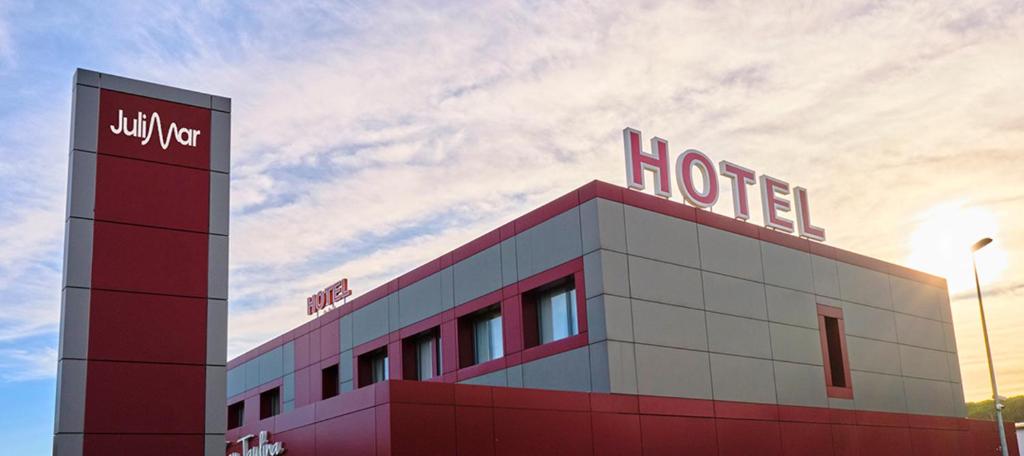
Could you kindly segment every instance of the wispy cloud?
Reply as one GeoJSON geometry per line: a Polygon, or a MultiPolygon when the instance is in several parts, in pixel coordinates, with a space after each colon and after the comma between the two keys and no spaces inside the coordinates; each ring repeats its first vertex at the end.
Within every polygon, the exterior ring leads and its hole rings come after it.
{"type": "MultiPolygon", "coordinates": [[[[730,4],[650,2],[626,8],[612,3],[498,1],[484,4],[375,2],[370,4],[304,3],[134,5],[76,12],[108,25],[102,33],[72,32],[76,41],[108,50],[98,69],[232,96],[234,102],[231,251],[231,353],[238,353],[303,321],[304,295],[344,274],[362,292],[594,177],[621,183],[620,129],[628,125],[668,139],[672,148],[694,147],[810,188],[815,217],[836,245],[899,262],[908,256],[906,235],[914,222],[907,208],[931,207],[949,195],[969,193],[975,201],[992,201],[1006,195],[998,170],[1024,166],[1019,100],[1024,98],[1024,66],[1019,52],[1024,38],[1024,14],[1017,2],[884,4],[864,2],[730,4]]],[[[36,188],[31,168],[63,176],[66,159],[49,153],[52,143],[26,133],[18,158],[0,178],[24,192],[3,208],[13,215],[0,231],[5,289],[36,297],[48,314],[18,313],[8,321],[28,334],[54,330],[60,231],[64,183],[36,188]],[[33,289],[17,284],[34,276],[33,289]]],[[[1005,221],[1019,221],[1013,205],[992,206],[1005,221]]],[[[1007,227],[1003,236],[1024,239],[1019,228],[1007,227]]],[[[39,121],[66,118],[66,106],[39,121]]]]}
{"type": "Polygon", "coordinates": [[[0,349],[0,381],[11,382],[34,380],[54,377],[57,369],[57,350],[51,346],[36,350],[16,349],[0,349]]]}

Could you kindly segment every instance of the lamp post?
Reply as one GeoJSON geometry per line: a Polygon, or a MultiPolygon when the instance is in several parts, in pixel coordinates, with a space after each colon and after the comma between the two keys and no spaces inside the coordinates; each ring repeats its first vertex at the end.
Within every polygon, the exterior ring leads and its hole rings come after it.
{"type": "Polygon", "coordinates": [[[1000,442],[1000,447],[1002,456],[1008,456],[1008,451],[1002,414],[1003,405],[998,392],[987,329],[987,325],[983,306],[981,289],[977,269],[975,254],[977,251],[991,243],[992,239],[987,237],[975,243],[971,248],[972,262],[981,318],[984,339],[993,396],[996,418],[1000,442]]]}

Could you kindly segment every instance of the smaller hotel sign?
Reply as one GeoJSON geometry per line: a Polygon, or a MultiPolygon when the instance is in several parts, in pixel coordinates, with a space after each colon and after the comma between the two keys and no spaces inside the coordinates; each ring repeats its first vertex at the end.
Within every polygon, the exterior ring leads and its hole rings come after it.
{"type": "Polygon", "coordinates": [[[348,287],[348,278],[344,278],[307,298],[307,315],[312,315],[330,305],[334,305],[342,302],[346,298],[351,296],[352,292],[348,287]]]}
{"type": "Polygon", "coordinates": [[[720,193],[718,174],[730,180],[735,218],[746,221],[750,216],[748,187],[758,181],[762,205],[762,213],[765,226],[789,233],[797,232],[799,236],[823,242],[825,238],[825,229],[812,225],[807,190],[798,186],[791,189],[789,183],[764,174],[759,176],[752,170],[725,160],[720,161],[717,168],[705,154],[695,149],[687,149],[678,156],[673,166],[669,159],[667,141],[657,137],[650,138],[650,152],[642,151],[640,131],[630,128],[623,129],[627,183],[630,188],[641,190],[646,188],[644,170],[654,174],[654,194],[668,199],[672,195],[671,178],[674,173],[677,185],[687,203],[699,208],[706,209],[712,207],[718,200],[720,193]],[[702,183],[699,189],[693,178],[694,171],[700,172],[702,183]],[[787,218],[785,214],[794,210],[795,205],[795,221],[787,218]],[[786,197],[792,193],[792,202],[786,197]]]}

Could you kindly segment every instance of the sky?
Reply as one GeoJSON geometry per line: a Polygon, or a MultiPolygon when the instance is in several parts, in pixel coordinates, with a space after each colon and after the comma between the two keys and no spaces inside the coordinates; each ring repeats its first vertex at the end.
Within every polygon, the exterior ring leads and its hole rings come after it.
{"type": "MultiPolygon", "coordinates": [[[[1018,334],[1024,318],[1024,188],[1016,171],[1024,165],[1024,4],[1016,1],[836,2],[379,2],[0,2],[0,266],[0,439],[17,455],[49,452],[53,412],[72,74],[80,67],[227,96],[233,98],[229,356],[236,355],[305,321],[305,295],[344,276],[358,295],[592,179],[625,185],[621,130],[628,126],[666,139],[673,154],[691,147],[808,188],[814,223],[826,229],[830,245],[948,276],[966,398],[974,401],[990,395],[967,247],[983,235],[997,239],[978,256],[997,372],[1003,395],[1024,394],[1024,342],[1018,334]]],[[[727,193],[713,211],[732,214],[727,193]]],[[[751,223],[760,223],[757,203],[751,223]]]]}

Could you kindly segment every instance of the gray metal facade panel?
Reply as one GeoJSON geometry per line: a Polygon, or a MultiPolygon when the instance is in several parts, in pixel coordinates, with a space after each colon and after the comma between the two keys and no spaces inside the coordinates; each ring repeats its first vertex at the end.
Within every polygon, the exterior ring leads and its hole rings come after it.
{"type": "Polygon", "coordinates": [[[608,250],[597,250],[584,255],[584,270],[585,290],[587,298],[603,294],[611,294],[625,297],[629,295],[629,282],[627,260],[626,255],[608,250]]]}
{"type": "Polygon", "coordinates": [[[260,385],[260,371],[258,358],[246,362],[244,365],[245,371],[245,376],[246,380],[245,387],[246,390],[253,388],[260,385]]]}
{"type": "Polygon", "coordinates": [[[890,285],[894,310],[901,312],[935,320],[943,321],[943,308],[945,304],[943,290],[933,286],[916,282],[899,277],[890,277],[890,285]]]}
{"type": "Polygon", "coordinates": [[[449,267],[443,269],[439,272],[441,285],[441,304],[443,309],[446,310],[453,308],[455,304],[454,297],[453,268],[449,266],[449,267]]]}
{"type": "Polygon", "coordinates": [[[651,301],[702,309],[704,308],[703,295],[700,272],[694,269],[637,257],[629,256],[628,261],[629,278],[631,297],[651,301]]]}
{"type": "Polygon", "coordinates": [[[815,255],[811,255],[812,272],[814,281],[814,294],[840,299],[840,294],[837,261],[815,255]]]}
{"type": "Polygon", "coordinates": [[[339,357],[339,381],[343,383],[353,380],[353,369],[354,365],[353,352],[350,350],[342,351],[339,357]]]}
{"type": "Polygon", "coordinates": [[[763,274],[760,241],[747,237],[698,224],[698,234],[700,243],[701,267],[705,270],[755,281],[763,281],[763,274]]]}
{"type": "Polygon", "coordinates": [[[223,433],[227,426],[227,420],[226,403],[227,399],[226,390],[226,368],[223,366],[206,366],[205,379],[206,384],[205,393],[205,432],[211,434],[223,433]]]}
{"type": "Polygon", "coordinates": [[[63,269],[63,287],[91,288],[93,239],[94,221],[85,219],[69,218],[65,224],[65,243],[63,269]]]}
{"type": "Polygon", "coordinates": [[[580,205],[581,229],[581,236],[583,253],[588,253],[598,249],[607,249],[622,252],[626,252],[626,243],[624,219],[624,204],[603,199],[594,199],[580,205]]]}
{"type": "Polygon", "coordinates": [[[84,421],[86,394],[87,368],[87,361],[74,359],[62,359],[58,361],[57,384],[57,406],[55,418],[55,433],[59,434],[74,433],[80,433],[84,431],[84,421]]]}
{"type": "Polygon", "coordinates": [[[212,234],[208,234],[208,241],[209,246],[208,255],[208,297],[218,299],[228,299],[228,257],[229,241],[227,236],[212,234]]]}
{"type": "Polygon", "coordinates": [[[893,309],[889,278],[886,274],[841,262],[837,262],[837,266],[841,296],[843,300],[885,309],[893,309]]]}
{"type": "Polygon", "coordinates": [[[211,112],[210,145],[210,166],[211,170],[222,173],[228,173],[230,168],[231,152],[230,154],[231,142],[230,132],[231,128],[231,119],[230,114],[214,111],[211,112]]]}
{"type": "MultiPolygon", "coordinates": [[[[610,391],[614,393],[629,394],[638,394],[638,384],[637,361],[635,345],[631,343],[608,341],[604,343],[595,344],[591,346],[592,353],[591,368],[606,369],[610,391]],[[607,363],[602,362],[602,359],[593,357],[595,350],[598,354],[606,353],[607,363]]],[[[600,380],[599,374],[605,371],[600,370],[591,377],[595,388],[598,383],[594,379],[600,380]]]]}
{"type": "Polygon", "coordinates": [[[605,294],[587,299],[588,335],[590,343],[596,343],[607,339],[632,342],[634,338],[634,328],[631,299],[605,294]]]}
{"type": "MultiPolygon", "coordinates": [[[[517,270],[520,278],[526,278],[560,264],[578,257],[582,256],[582,245],[579,209],[577,207],[549,219],[523,232],[516,235],[517,270]]],[[[458,272],[455,279],[458,280],[458,272]]]]}
{"type": "Polygon", "coordinates": [[[58,359],[72,358],[77,359],[86,359],[88,353],[89,313],[91,294],[89,289],[67,287],[63,290],[61,304],[61,326],[58,351],[58,359]]]}
{"type": "Polygon", "coordinates": [[[215,172],[210,172],[209,216],[209,232],[214,234],[229,235],[229,214],[230,210],[229,203],[230,182],[229,175],[215,172]]]}
{"type": "Polygon", "coordinates": [[[944,350],[946,346],[942,323],[937,321],[898,313],[895,313],[895,325],[899,343],[913,346],[929,348],[936,350],[944,350]]]}
{"type": "Polygon", "coordinates": [[[903,378],[906,391],[907,413],[948,416],[956,416],[956,411],[951,400],[936,400],[936,398],[952,398],[953,394],[952,389],[954,384],[947,382],[913,378],[903,378]]]}
{"type": "Polygon", "coordinates": [[[502,369],[493,372],[470,378],[459,382],[459,383],[475,385],[500,386],[507,386],[508,384],[506,371],[502,369]]]}
{"type": "Polygon", "coordinates": [[[635,344],[637,389],[639,394],[648,395],[712,399],[711,373],[708,352],[635,344]]]}
{"type": "Polygon", "coordinates": [[[295,358],[294,341],[289,341],[282,346],[282,372],[285,374],[291,373],[295,371],[295,358]]]}
{"type": "Polygon", "coordinates": [[[702,274],[705,306],[706,310],[722,313],[763,320],[767,319],[766,297],[764,285],[760,283],[704,271],[702,274]]]}
{"type": "Polygon", "coordinates": [[[781,324],[771,323],[770,325],[772,358],[776,360],[818,365],[823,365],[823,356],[821,352],[820,331],[800,327],[781,324]]]}
{"type": "Polygon", "coordinates": [[[453,292],[455,305],[461,304],[493,291],[500,289],[502,281],[500,246],[495,245],[453,265],[453,292]]]}
{"type": "Polygon", "coordinates": [[[769,360],[710,353],[711,376],[713,385],[714,400],[762,403],[776,403],[776,389],[773,362],[769,360]]]}
{"type": "Polygon", "coordinates": [[[764,268],[764,283],[807,292],[814,292],[814,281],[810,254],[771,243],[762,241],[761,245],[764,268]]]}
{"type": "Polygon", "coordinates": [[[829,407],[828,402],[824,372],[821,366],[775,361],[774,370],[777,400],[779,404],[784,405],[819,407],[829,407]]]}
{"type": "Polygon", "coordinates": [[[769,322],[709,312],[706,315],[709,350],[712,352],[770,359],[772,355],[769,322]]]}
{"type": "Polygon", "coordinates": [[[339,338],[340,336],[339,348],[341,352],[354,348],[353,325],[353,314],[348,314],[339,318],[339,338]]]}
{"type": "Polygon", "coordinates": [[[72,217],[93,219],[95,214],[95,196],[97,157],[95,153],[72,150],[70,160],[67,198],[66,217],[72,217]]]}
{"type": "Polygon", "coordinates": [[[856,409],[865,410],[902,413],[907,412],[903,377],[898,376],[858,371],[851,371],[851,378],[854,391],[854,401],[856,409]]]}
{"type": "Polygon", "coordinates": [[[441,280],[440,273],[435,273],[399,290],[398,294],[399,312],[399,327],[407,326],[443,311],[441,295],[441,280]]]}
{"type": "Polygon", "coordinates": [[[517,264],[517,255],[516,238],[513,237],[500,242],[500,247],[502,286],[507,286],[517,282],[519,279],[517,264]]]}
{"type": "Polygon", "coordinates": [[[259,384],[261,385],[279,378],[283,375],[283,358],[282,347],[279,346],[261,355],[257,358],[259,367],[259,384]]]}
{"type": "Polygon", "coordinates": [[[522,364],[522,386],[531,388],[586,392],[591,391],[591,370],[589,348],[587,346],[522,364]]]}
{"type": "Polygon", "coordinates": [[[388,298],[385,297],[353,312],[353,344],[356,346],[375,339],[389,333],[389,321],[388,298]]]}
{"type": "MultiPolygon", "coordinates": [[[[893,312],[864,305],[846,302],[839,302],[843,312],[846,334],[886,341],[896,342],[896,325],[893,312]]],[[[837,303],[819,298],[820,303],[829,305],[837,303]]]]}
{"type": "Polygon", "coordinates": [[[206,364],[213,365],[225,366],[227,362],[227,326],[228,304],[226,300],[207,299],[207,326],[206,349],[206,364]]]}
{"type": "Polygon", "coordinates": [[[814,295],[807,293],[766,285],[765,293],[768,315],[768,319],[773,322],[782,323],[818,330],[817,303],[814,295]]]}
{"type": "Polygon", "coordinates": [[[633,335],[637,343],[696,350],[708,350],[708,335],[703,311],[690,308],[632,299],[632,311],[633,335]]]}
{"type": "Polygon", "coordinates": [[[84,434],[77,433],[79,434],[58,434],[54,435],[53,444],[53,456],[82,456],[84,447],[84,434]]]}
{"type": "Polygon", "coordinates": [[[946,352],[904,345],[899,345],[899,352],[901,361],[902,375],[906,377],[912,377],[947,382],[952,381],[949,370],[947,356],[946,352]]]}
{"type": "Polygon", "coordinates": [[[233,397],[246,391],[247,380],[246,377],[246,370],[245,365],[240,365],[227,371],[226,381],[227,391],[227,397],[233,397]]]}
{"type": "Polygon", "coordinates": [[[692,267],[696,268],[700,266],[700,252],[696,224],[692,222],[629,206],[625,206],[625,226],[627,249],[629,254],[674,264],[692,267]]]}
{"type": "Polygon", "coordinates": [[[99,126],[99,106],[100,92],[98,88],[81,85],[75,85],[72,101],[72,134],[70,148],[90,152],[97,152],[99,126]]]}
{"type": "Polygon", "coordinates": [[[901,373],[899,345],[895,343],[863,338],[847,334],[846,340],[848,357],[851,369],[856,370],[893,375],[900,375],[901,373]]]}

